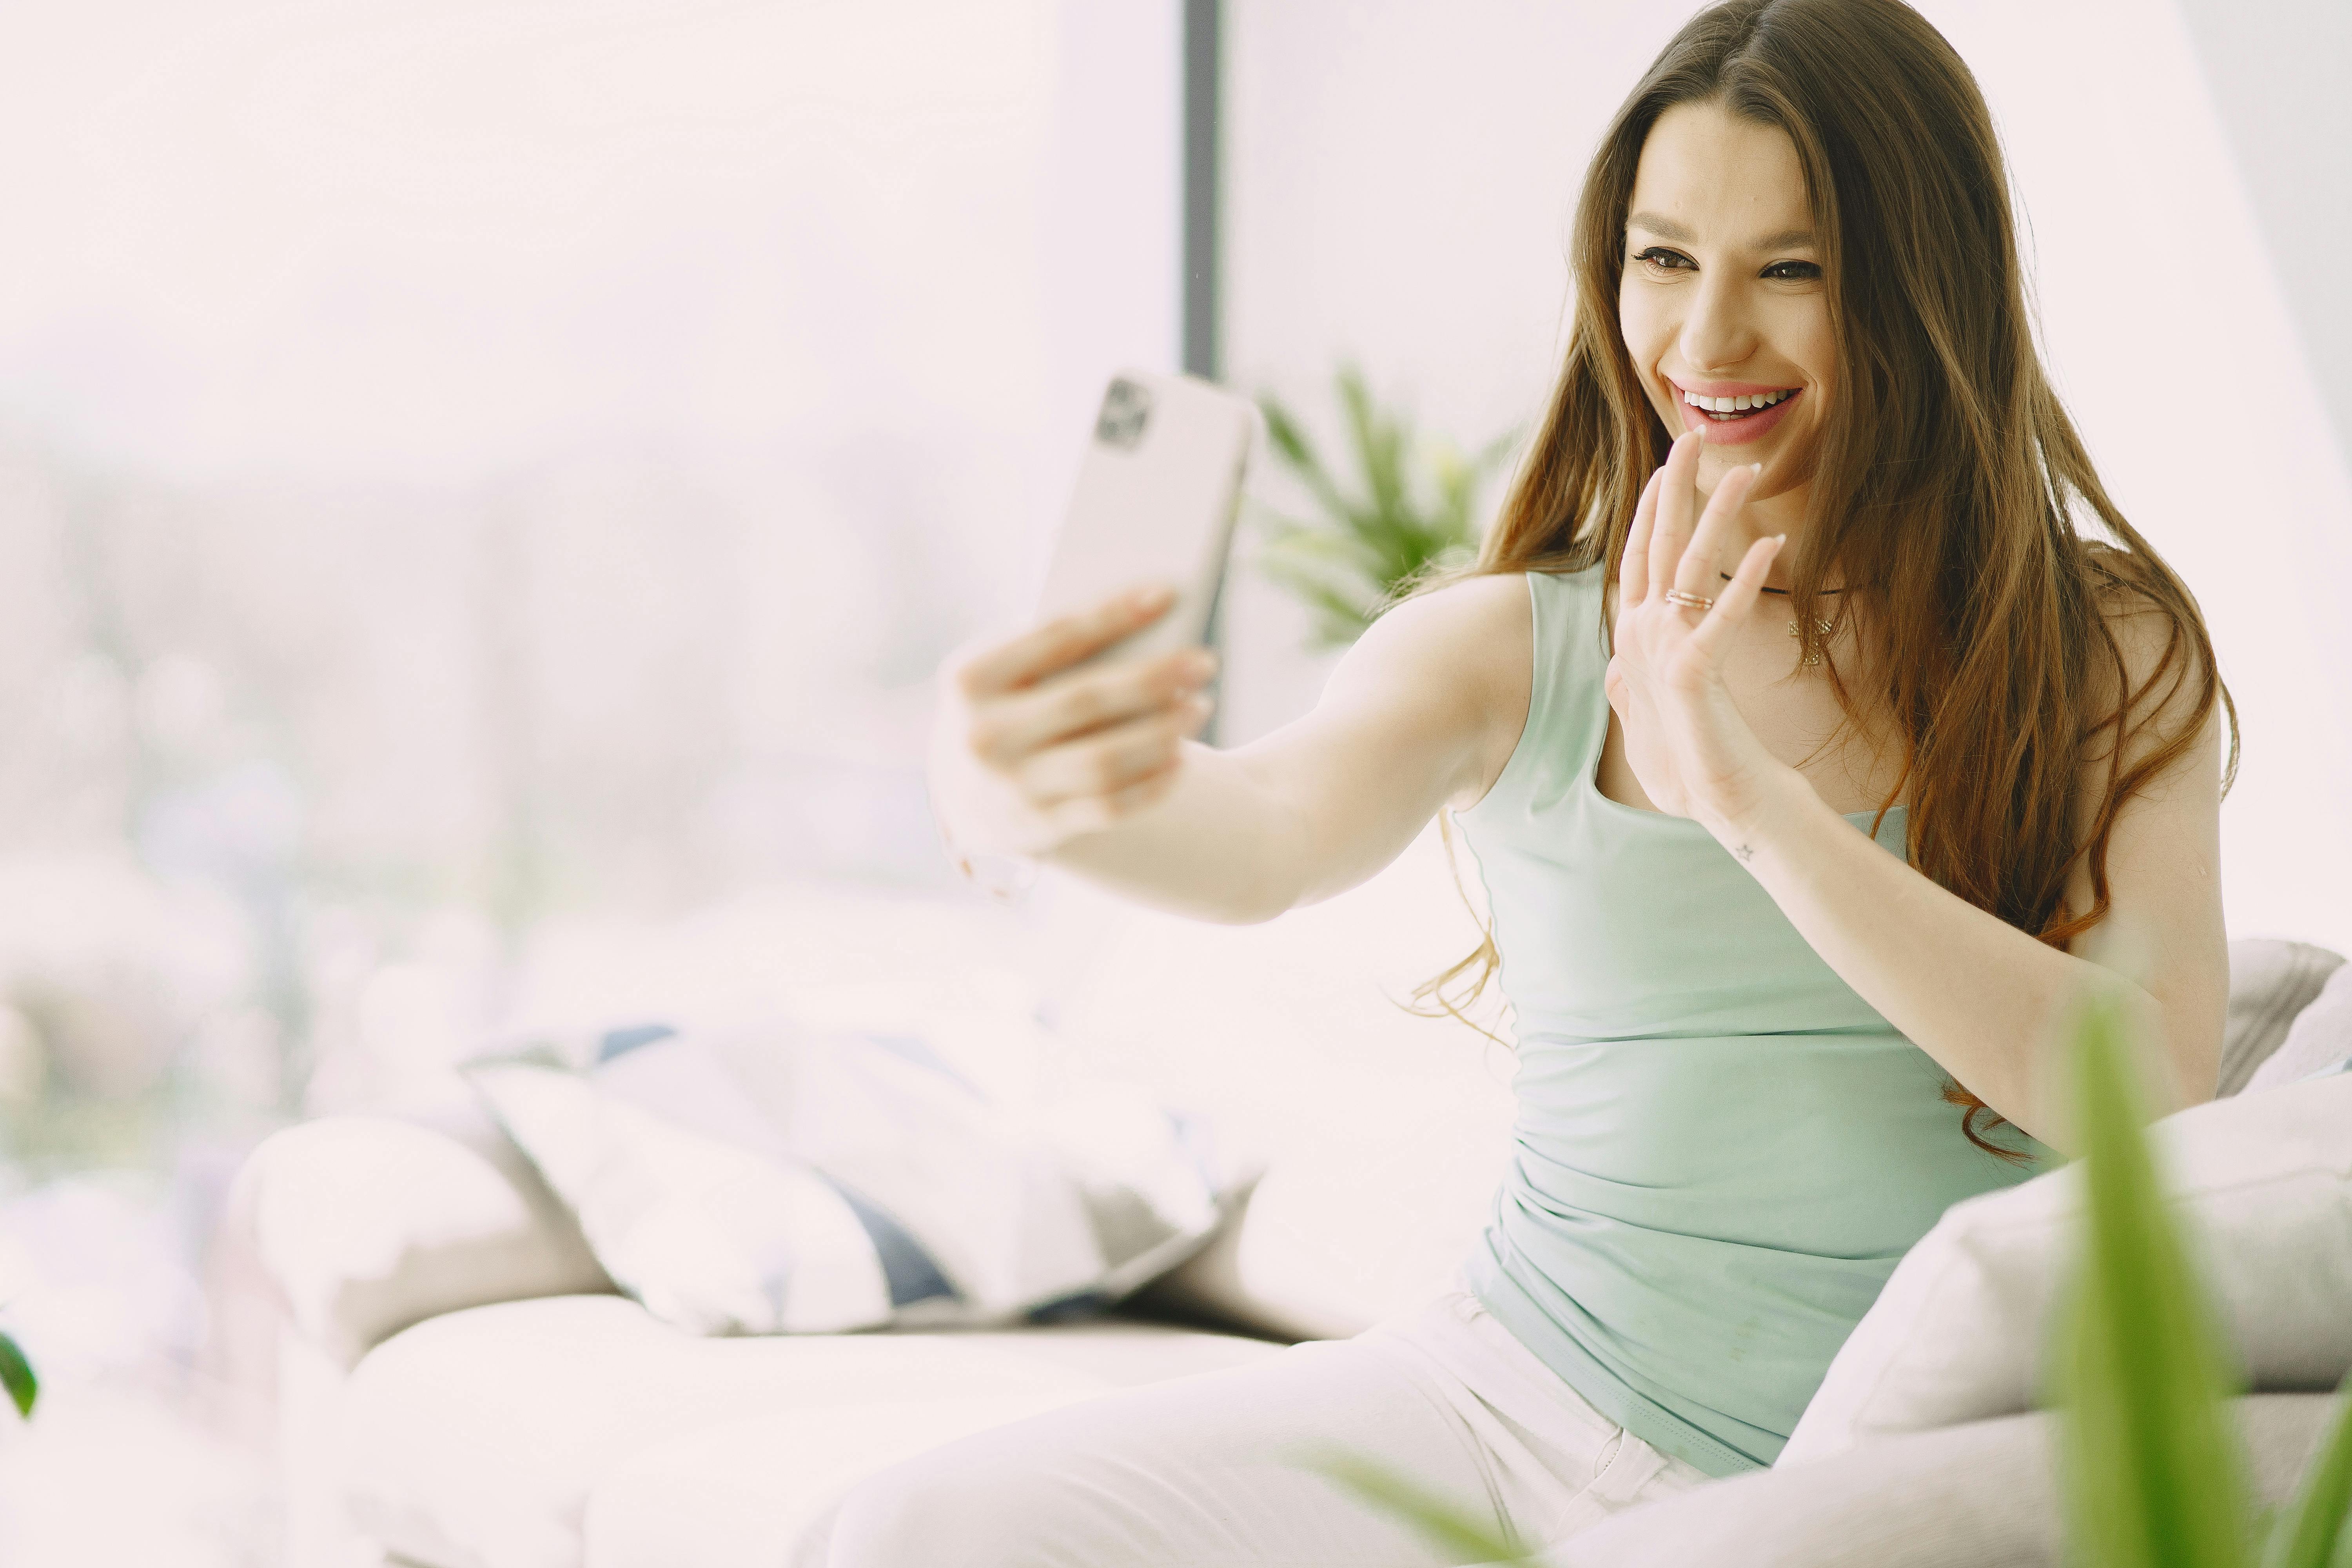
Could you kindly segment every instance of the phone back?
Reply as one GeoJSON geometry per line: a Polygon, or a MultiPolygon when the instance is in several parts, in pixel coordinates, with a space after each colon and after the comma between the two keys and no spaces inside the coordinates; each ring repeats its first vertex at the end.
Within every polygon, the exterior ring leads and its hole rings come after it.
{"type": "Polygon", "coordinates": [[[1240,496],[1243,473],[1260,416],[1251,402],[1197,378],[1127,371],[1113,378],[1107,391],[1059,536],[1038,608],[1039,619],[1083,609],[1140,582],[1164,582],[1178,589],[1178,600],[1163,616],[1084,662],[1143,658],[1205,639],[1208,618],[1223,569],[1240,496]]]}

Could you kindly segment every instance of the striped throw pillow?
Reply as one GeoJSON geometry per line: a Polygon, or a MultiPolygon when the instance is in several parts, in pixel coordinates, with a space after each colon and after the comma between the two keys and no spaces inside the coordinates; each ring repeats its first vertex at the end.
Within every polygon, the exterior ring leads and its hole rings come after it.
{"type": "Polygon", "coordinates": [[[959,1074],[920,1035],[774,1029],[718,1037],[664,1023],[502,1043],[463,1064],[462,1071],[515,1141],[576,1214],[589,1244],[612,1278],[661,1320],[698,1334],[750,1334],[1002,1323],[1043,1320],[1108,1305],[1180,1263],[1207,1239],[1247,1173],[1220,1172],[1203,1124],[1119,1085],[1067,1086],[1011,1102],[959,1074]]]}

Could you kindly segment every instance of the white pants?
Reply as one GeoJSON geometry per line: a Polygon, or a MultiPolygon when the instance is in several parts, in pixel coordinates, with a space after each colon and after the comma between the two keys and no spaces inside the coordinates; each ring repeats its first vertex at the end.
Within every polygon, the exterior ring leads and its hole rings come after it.
{"type": "Polygon", "coordinates": [[[1257,1364],[1118,1392],[950,1443],[873,1476],[847,1494],[830,1525],[827,1568],[1425,1568],[1467,1562],[1315,1468],[1317,1458],[1342,1450],[1360,1455],[1527,1553],[1540,1550],[1633,1503],[1684,1490],[1707,1479],[1601,1415],[1496,1322],[1466,1290],[1456,1289],[1349,1341],[1306,1342],[1257,1364]]]}

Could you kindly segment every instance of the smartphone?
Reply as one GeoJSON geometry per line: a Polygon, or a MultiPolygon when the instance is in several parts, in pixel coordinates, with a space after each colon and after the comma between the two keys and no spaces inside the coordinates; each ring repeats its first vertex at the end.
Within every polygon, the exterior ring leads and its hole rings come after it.
{"type": "Polygon", "coordinates": [[[1249,455],[1264,421],[1254,403],[1196,377],[1127,370],[1112,377],[1104,395],[1037,605],[1040,620],[1087,608],[1122,590],[1145,583],[1165,583],[1176,590],[1177,599],[1160,617],[1077,665],[1149,658],[1205,639],[1211,610],[1224,570],[1249,455]]]}

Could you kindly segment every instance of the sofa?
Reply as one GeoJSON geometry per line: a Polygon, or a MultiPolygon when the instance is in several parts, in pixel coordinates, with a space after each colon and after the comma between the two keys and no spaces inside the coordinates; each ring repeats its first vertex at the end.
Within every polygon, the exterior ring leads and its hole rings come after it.
{"type": "MultiPolygon", "coordinates": [[[[683,974],[766,973],[755,1002],[807,1016],[935,1024],[1009,1007],[1045,1020],[1086,1054],[1209,1116],[1264,1164],[1199,1253],[1107,1315],[1012,1329],[702,1339],[671,1330],[613,1287],[567,1212],[489,1117],[454,1089],[340,1107],[271,1136],[237,1177],[217,1252],[215,1321],[241,1349],[235,1374],[276,1403],[289,1562],[300,1568],[773,1568],[820,1562],[826,1510],[857,1479],[928,1446],[1107,1391],[1265,1359],[1297,1339],[1346,1335],[1444,1285],[1477,1231],[1507,1147],[1509,1055],[1461,1023],[1412,1016],[1398,1003],[1469,947],[1475,931],[1433,834],[1365,889],[1255,928],[1209,927],[1115,904],[1072,884],[1046,889],[1044,912],[877,895],[808,895],[635,944],[688,957],[617,984],[612,961],[550,964],[541,992],[585,1013],[675,997],[683,974]]],[[[1828,1459],[1735,1478],[1617,1516],[1571,1544],[1560,1564],[2055,1564],[2062,1558],[2047,1415],[2022,1410],[1874,1441],[1828,1459]]],[[[2222,1089],[2242,1086],[2343,961],[2301,942],[2237,942],[2222,1089]]],[[[2249,1394],[2234,1405],[2262,1494],[2282,1500],[2318,1442],[2329,1399],[2313,1389],[2249,1394]]]]}

